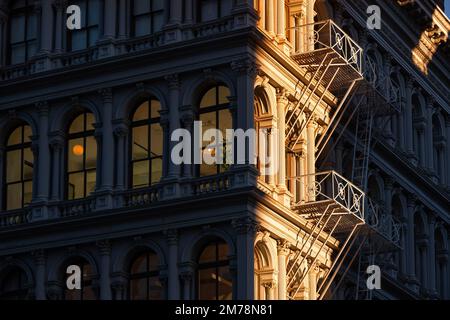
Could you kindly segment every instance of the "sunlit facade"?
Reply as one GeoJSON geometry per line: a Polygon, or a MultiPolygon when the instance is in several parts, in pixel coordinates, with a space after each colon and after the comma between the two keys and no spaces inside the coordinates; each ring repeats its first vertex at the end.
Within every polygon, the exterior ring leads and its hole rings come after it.
{"type": "MultiPolygon", "coordinates": [[[[449,299],[450,121],[448,19],[435,1],[375,1],[382,9],[382,30],[368,30],[365,1],[328,0],[100,0],[70,1],[48,0],[0,0],[0,299],[73,300],[258,299],[262,300],[371,299],[449,299]],[[173,164],[170,153],[177,144],[170,136],[178,128],[194,133],[194,122],[201,121],[204,131],[217,128],[225,137],[227,129],[258,129],[255,154],[245,154],[245,164],[173,164]],[[368,291],[365,286],[366,266],[378,264],[382,272],[382,290],[368,291]],[[66,30],[66,7],[71,4],[80,6],[82,14],[81,30],[66,30]],[[68,290],[66,269],[75,264],[82,270],[81,290],[68,290]],[[271,173],[264,158],[269,158],[278,170],[271,173]]],[[[205,141],[200,145],[202,154],[212,155],[215,151],[205,141]]],[[[232,146],[224,141],[223,157],[232,146]]]]}

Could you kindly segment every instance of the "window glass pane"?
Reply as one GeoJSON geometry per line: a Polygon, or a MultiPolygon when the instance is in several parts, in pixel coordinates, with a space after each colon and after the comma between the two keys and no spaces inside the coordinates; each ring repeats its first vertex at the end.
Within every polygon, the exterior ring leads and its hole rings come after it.
{"type": "Polygon", "coordinates": [[[70,134],[75,133],[83,132],[84,130],[84,114],[82,114],[73,120],[73,121],[70,127],[69,132],[70,134]]]}
{"type": "Polygon", "coordinates": [[[152,124],[151,127],[151,157],[161,157],[163,153],[163,132],[161,126],[158,124],[152,124]]]}
{"type": "Polygon", "coordinates": [[[155,14],[153,17],[153,32],[156,32],[161,31],[162,28],[164,24],[164,16],[161,12],[161,14],[155,14]]]}
{"type": "Polygon", "coordinates": [[[232,278],[228,266],[224,266],[219,268],[218,281],[218,294],[219,292],[218,300],[231,300],[232,298],[232,278]]]}
{"type": "Polygon", "coordinates": [[[6,162],[7,170],[7,174],[6,172],[7,178],[7,183],[13,182],[17,182],[21,180],[21,165],[22,161],[21,150],[16,150],[12,151],[8,151],[7,154],[7,164],[6,162]]]}
{"type": "Polygon", "coordinates": [[[135,36],[142,36],[150,34],[150,28],[151,22],[149,17],[147,16],[144,16],[140,17],[136,17],[135,20],[135,36]]]}
{"type": "Polygon", "coordinates": [[[133,163],[133,187],[137,188],[141,187],[145,187],[148,186],[149,182],[149,161],[141,161],[133,163]]]}
{"type": "Polygon", "coordinates": [[[148,279],[149,299],[150,300],[158,300],[162,299],[161,294],[162,290],[162,286],[158,278],[159,277],[152,277],[148,279]]]}
{"type": "Polygon", "coordinates": [[[160,116],[161,107],[161,103],[157,100],[151,100],[151,117],[154,118],[159,118],[160,116]]]}
{"type": "Polygon", "coordinates": [[[27,27],[27,40],[33,40],[37,38],[37,19],[36,15],[33,14],[28,16],[27,27]]]}
{"type": "Polygon", "coordinates": [[[163,10],[164,6],[164,0],[152,0],[152,10],[155,11],[159,10],[163,10]]]}
{"type": "Polygon", "coordinates": [[[75,31],[72,31],[72,51],[81,50],[85,49],[86,48],[87,36],[86,30],[79,30],[75,31]]]}
{"type": "Polygon", "coordinates": [[[86,196],[87,196],[94,192],[96,187],[96,171],[94,170],[92,170],[87,173],[87,181],[86,192],[86,196]]]}
{"type": "Polygon", "coordinates": [[[23,179],[26,180],[31,180],[33,177],[33,158],[34,160],[33,154],[30,148],[26,148],[25,150],[24,148],[24,153],[23,172],[23,179]]]}
{"type": "Polygon", "coordinates": [[[91,136],[90,136],[86,138],[86,169],[95,169],[97,164],[97,143],[95,137],[91,136]]]}
{"type": "Polygon", "coordinates": [[[133,160],[145,159],[149,158],[148,132],[148,126],[141,126],[143,127],[139,127],[133,128],[133,160]]]}
{"type": "Polygon", "coordinates": [[[31,57],[36,54],[38,46],[37,48],[37,41],[31,41],[33,42],[28,42],[27,47],[28,58],[29,57],[31,57]]]}
{"type": "Polygon", "coordinates": [[[80,8],[81,14],[81,27],[84,28],[87,26],[86,15],[87,11],[88,11],[86,7],[86,2],[89,2],[93,0],[88,0],[86,1],[77,1],[76,5],[77,4],[80,8]]]}
{"type": "Polygon", "coordinates": [[[199,270],[199,290],[198,295],[200,300],[216,300],[216,279],[217,277],[215,268],[211,268],[209,269],[199,270]]]}
{"type": "Polygon", "coordinates": [[[70,200],[79,199],[84,197],[84,173],[80,173],[70,174],[69,176],[68,195],[68,199],[70,200]]]}
{"type": "Polygon", "coordinates": [[[93,113],[86,113],[86,130],[89,131],[95,130],[94,123],[95,125],[95,117],[93,113]]]}
{"type": "Polygon", "coordinates": [[[138,15],[143,14],[150,12],[150,4],[151,0],[134,0],[133,2],[134,6],[134,10],[133,11],[134,15],[138,15]]]}
{"type": "Polygon", "coordinates": [[[130,283],[131,300],[146,300],[147,296],[147,286],[148,284],[147,279],[143,278],[145,279],[139,279],[131,280],[130,283]]]}
{"type": "Polygon", "coordinates": [[[8,139],[7,145],[10,146],[14,145],[21,144],[22,140],[22,127],[17,127],[11,134],[8,139]]]}
{"type": "Polygon", "coordinates": [[[133,261],[131,268],[131,273],[132,275],[135,274],[143,273],[147,271],[147,255],[145,254],[143,254],[139,256],[133,261]]]}
{"type": "Polygon", "coordinates": [[[24,126],[24,142],[31,142],[32,132],[32,130],[30,126],[24,126]]]}
{"type": "Polygon", "coordinates": [[[152,160],[152,177],[151,182],[152,184],[159,183],[162,177],[162,159],[156,159],[152,160]]]}
{"type": "Polygon", "coordinates": [[[203,250],[203,251],[200,257],[199,262],[200,263],[206,263],[215,262],[216,260],[216,244],[214,243],[209,245],[203,250]]]}
{"type": "Polygon", "coordinates": [[[68,160],[68,172],[82,171],[84,167],[83,161],[85,153],[83,137],[78,139],[73,139],[69,141],[68,160]]]}
{"type": "Polygon", "coordinates": [[[205,0],[203,0],[201,4],[201,17],[203,22],[208,21],[214,20],[218,18],[218,5],[217,1],[205,0]]]}
{"type": "Polygon", "coordinates": [[[207,91],[207,92],[203,97],[200,104],[200,108],[210,107],[211,106],[215,106],[216,104],[216,89],[215,87],[207,91]]]}
{"type": "Polygon", "coordinates": [[[95,45],[99,37],[99,28],[97,27],[90,27],[88,33],[89,31],[89,47],[91,47],[95,45]]]}
{"type": "Polygon", "coordinates": [[[19,183],[18,184],[8,185],[7,188],[7,210],[13,210],[22,208],[22,185],[23,184],[19,183]]]}
{"type": "Polygon", "coordinates": [[[151,271],[157,271],[159,268],[159,260],[157,254],[153,252],[149,252],[148,254],[149,258],[149,263],[148,270],[151,271]]]}
{"type": "Polygon", "coordinates": [[[219,104],[225,104],[229,103],[229,102],[228,98],[231,94],[228,88],[229,87],[221,86],[219,88],[219,95],[218,100],[219,104]]]}
{"type": "Polygon", "coordinates": [[[10,38],[11,44],[13,44],[24,41],[25,39],[25,15],[18,15],[11,18],[11,29],[10,38]]]}
{"type": "Polygon", "coordinates": [[[229,109],[224,109],[219,111],[219,128],[221,131],[225,141],[226,135],[226,131],[227,129],[231,129],[233,128],[232,119],[232,115],[229,109]]]}
{"type": "Polygon", "coordinates": [[[100,13],[102,9],[100,4],[100,0],[89,0],[88,3],[89,7],[88,14],[88,24],[89,26],[98,25],[100,21],[100,13]]]}
{"type": "Polygon", "coordinates": [[[224,0],[226,1],[220,1],[220,5],[221,5],[220,11],[221,17],[223,17],[229,15],[231,12],[232,5],[232,1],[228,0],[224,0]]]}
{"type": "Polygon", "coordinates": [[[24,183],[24,205],[26,206],[30,204],[32,200],[32,181],[29,181],[24,183]]]}
{"type": "Polygon", "coordinates": [[[148,101],[146,101],[137,108],[133,116],[133,121],[147,120],[148,118],[148,101]]]}
{"type": "Polygon", "coordinates": [[[228,260],[228,245],[224,242],[220,242],[218,245],[218,260],[220,261],[224,261],[228,260]]]}
{"type": "Polygon", "coordinates": [[[26,45],[24,44],[18,44],[20,45],[16,45],[12,46],[11,51],[11,63],[13,64],[17,64],[25,62],[26,58],[26,45]]]}
{"type": "Polygon", "coordinates": [[[133,117],[133,121],[147,120],[149,117],[148,112],[149,114],[148,101],[140,105],[136,111],[135,112],[133,117]]]}
{"type": "MultiPolygon", "coordinates": [[[[208,112],[210,113],[205,113],[200,115],[200,121],[202,122],[203,130],[204,134],[207,130],[214,129],[216,129],[216,113],[214,112],[208,112]]],[[[212,143],[214,139],[211,139],[211,141],[208,141],[204,140],[203,143],[203,147],[205,147],[212,143]]]]}
{"type": "Polygon", "coordinates": [[[81,290],[65,290],[65,300],[70,301],[74,301],[81,300],[81,290]]]}

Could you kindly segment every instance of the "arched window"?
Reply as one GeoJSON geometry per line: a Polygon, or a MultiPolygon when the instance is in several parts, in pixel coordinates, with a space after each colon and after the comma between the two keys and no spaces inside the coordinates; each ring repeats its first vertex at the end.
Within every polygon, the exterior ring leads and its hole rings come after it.
{"type": "Polygon", "coordinates": [[[437,176],[440,183],[444,185],[445,179],[445,169],[444,165],[445,153],[446,149],[445,148],[446,143],[445,142],[445,138],[443,133],[444,131],[441,125],[441,123],[438,115],[435,114],[433,117],[433,162],[434,170],[437,176]]]}
{"type": "Polygon", "coordinates": [[[148,251],[137,256],[132,262],[130,267],[129,290],[129,300],[159,300],[163,298],[162,296],[163,288],[159,279],[159,260],[157,254],[152,251],[148,251]]]}
{"type": "Polygon", "coordinates": [[[93,285],[94,275],[94,271],[92,265],[83,258],[77,258],[66,264],[63,270],[64,275],[64,280],[63,282],[65,290],[64,291],[64,300],[96,300],[97,296],[96,291],[93,285]],[[67,274],[67,268],[72,265],[80,268],[81,274],[80,289],[71,289],[67,288],[66,284],[72,274],[67,274]]]}
{"type": "Polygon", "coordinates": [[[99,38],[102,15],[104,5],[102,0],[78,0],[69,2],[72,5],[78,5],[81,10],[81,29],[73,30],[68,30],[67,36],[68,42],[67,40],[68,51],[73,51],[82,50],[94,46],[99,38]]]}
{"type": "Polygon", "coordinates": [[[75,118],[71,124],[69,129],[67,153],[67,199],[72,200],[84,198],[88,196],[95,191],[96,183],[97,149],[97,143],[94,134],[94,115],[88,112],[84,112],[75,118]]]}
{"type": "Polygon", "coordinates": [[[229,269],[228,246],[223,240],[218,240],[211,242],[202,250],[198,260],[197,279],[198,289],[197,291],[198,299],[203,300],[231,300],[232,298],[233,281],[229,269]]]}
{"type": "Polygon", "coordinates": [[[131,3],[132,20],[131,27],[131,36],[136,37],[152,34],[161,30],[164,24],[164,0],[132,0],[131,3]]]}
{"type": "Polygon", "coordinates": [[[427,262],[428,250],[428,236],[426,232],[425,226],[426,224],[423,220],[420,212],[416,212],[414,218],[414,223],[415,231],[414,229],[415,241],[415,267],[416,277],[420,282],[423,288],[427,285],[427,262]]]}
{"type": "Polygon", "coordinates": [[[200,0],[199,17],[199,22],[205,22],[215,20],[228,15],[231,13],[232,5],[232,0],[200,0]]]}
{"type": "Polygon", "coordinates": [[[162,176],[163,156],[163,131],[160,122],[160,115],[161,105],[159,101],[154,98],[150,98],[141,104],[136,110],[133,116],[132,123],[131,148],[131,187],[138,188],[150,186],[159,182],[162,176]]]}
{"type": "MultiPolygon", "coordinates": [[[[226,163],[227,147],[231,147],[231,142],[226,142],[226,129],[233,129],[233,121],[228,98],[230,95],[230,91],[226,86],[220,85],[216,85],[205,93],[200,103],[199,116],[199,120],[202,124],[203,133],[210,129],[215,129],[220,131],[224,140],[222,153],[223,157],[223,164],[207,164],[203,162],[199,167],[199,176],[205,176],[217,174],[228,170],[229,164],[226,163]]],[[[202,153],[209,152],[212,157],[215,157],[215,150],[208,150],[207,147],[215,141],[203,141],[202,149],[202,153]]]]}
{"type": "Polygon", "coordinates": [[[0,300],[26,300],[28,297],[27,278],[25,272],[18,268],[12,268],[9,272],[5,273],[1,282],[0,283],[0,300]]]}
{"type": "Polygon", "coordinates": [[[9,51],[10,63],[15,64],[24,63],[37,52],[38,47],[37,38],[37,32],[38,28],[37,21],[37,17],[34,6],[34,0],[23,0],[21,1],[11,1],[11,11],[9,29],[9,45],[10,43],[9,51]]]}
{"type": "Polygon", "coordinates": [[[31,149],[31,139],[32,131],[30,126],[26,125],[21,125],[14,130],[9,136],[6,146],[5,187],[6,197],[5,210],[11,210],[20,209],[25,207],[30,204],[32,200],[33,184],[33,174],[34,158],[31,149]]]}

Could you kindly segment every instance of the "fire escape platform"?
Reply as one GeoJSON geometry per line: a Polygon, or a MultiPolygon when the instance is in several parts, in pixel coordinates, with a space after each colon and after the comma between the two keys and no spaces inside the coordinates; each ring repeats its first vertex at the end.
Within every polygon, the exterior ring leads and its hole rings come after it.
{"type": "Polygon", "coordinates": [[[339,234],[350,232],[356,224],[365,224],[364,220],[357,215],[352,213],[347,209],[337,202],[333,200],[326,200],[324,201],[320,201],[302,204],[295,207],[296,211],[301,215],[309,222],[313,224],[317,223],[322,215],[331,215],[326,226],[324,227],[324,231],[329,232],[334,228],[334,233],[339,234]]]}
{"type": "Polygon", "coordinates": [[[361,73],[357,70],[344,58],[336,51],[332,48],[328,47],[303,53],[293,53],[290,57],[311,74],[314,74],[318,70],[316,77],[318,79],[323,76],[321,83],[324,87],[331,83],[330,90],[332,93],[342,91],[341,89],[356,79],[361,78],[361,73]],[[324,70],[323,66],[326,66],[330,64],[328,71],[324,74],[324,70]],[[332,78],[338,67],[339,71],[334,80],[332,78]]]}

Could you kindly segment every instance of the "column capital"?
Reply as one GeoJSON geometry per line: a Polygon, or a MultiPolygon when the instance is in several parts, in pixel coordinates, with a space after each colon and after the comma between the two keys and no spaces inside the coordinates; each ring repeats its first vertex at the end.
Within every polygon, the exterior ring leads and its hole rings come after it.
{"type": "Polygon", "coordinates": [[[164,235],[165,235],[169,245],[174,245],[178,244],[179,237],[178,230],[176,229],[169,229],[164,231],[164,235]]]}
{"type": "Polygon", "coordinates": [[[56,131],[51,133],[50,134],[50,145],[52,149],[61,149],[64,147],[65,141],[65,133],[62,131],[56,131]]]}
{"type": "Polygon", "coordinates": [[[99,249],[100,255],[103,256],[107,256],[111,255],[111,245],[109,240],[98,240],[96,244],[99,249]]]}
{"type": "Polygon", "coordinates": [[[247,57],[242,57],[244,58],[239,58],[232,61],[231,63],[231,67],[233,71],[240,75],[247,75],[253,78],[255,78],[258,73],[259,67],[252,59],[247,57]]]}
{"type": "Polygon", "coordinates": [[[285,88],[281,87],[279,88],[277,88],[276,91],[277,103],[282,104],[286,107],[289,102],[288,97],[288,92],[285,88]]]}
{"type": "Polygon", "coordinates": [[[164,78],[168,83],[170,89],[174,90],[179,88],[181,84],[178,74],[172,74],[164,77],[164,78]]]}
{"type": "Polygon", "coordinates": [[[39,249],[34,251],[33,250],[32,255],[34,260],[37,266],[40,266],[45,265],[46,259],[47,258],[45,250],[41,249],[39,249]]]}
{"type": "Polygon", "coordinates": [[[384,181],[385,189],[390,190],[392,190],[393,186],[393,185],[395,181],[391,176],[386,176],[384,179],[384,181]]]}
{"type": "Polygon", "coordinates": [[[416,205],[418,201],[418,198],[416,194],[411,193],[407,193],[406,195],[407,199],[407,205],[410,207],[412,207],[416,205]]]}
{"type": "Polygon", "coordinates": [[[102,96],[103,100],[103,103],[111,103],[113,98],[113,92],[112,88],[103,88],[99,90],[98,89],[98,93],[102,96]]]}
{"type": "Polygon", "coordinates": [[[277,246],[278,254],[284,256],[285,256],[289,255],[290,251],[290,244],[287,240],[283,239],[279,239],[278,241],[277,239],[277,246]]]}
{"type": "Polygon", "coordinates": [[[243,218],[239,218],[235,219],[232,221],[232,225],[239,235],[240,234],[255,234],[259,229],[259,224],[253,219],[249,217],[245,217],[243,218]]]}
{"type": "Polygon", "coordinates": [[[48,116],[49,110],[49,105],[48,101],[40,101],[36,103],[35,102],[35,107],[36,107],[38,111],[40,116],[48,116]]]}

